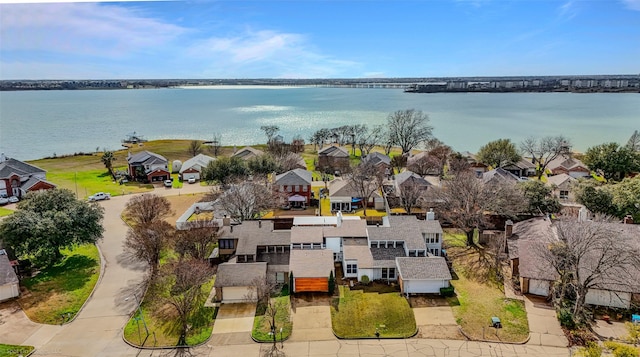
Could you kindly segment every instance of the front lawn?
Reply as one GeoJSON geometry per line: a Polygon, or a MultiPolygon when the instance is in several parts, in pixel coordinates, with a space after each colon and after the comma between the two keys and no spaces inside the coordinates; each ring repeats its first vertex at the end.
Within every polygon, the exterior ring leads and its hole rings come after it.
{"type": "Polygon", "coordinates": [[[134,193],[145,192],[153,189],[152,185],[131,182],[121,185],[113,180],[111,176],[105,168],[99,169],[88,170],[80,168],[76,171],[51,171],[47,172],[47,180],[54,183],[59,187],[68,189],[77,194],[78,198],[82,199],[98,192],[107,192],[114,196],[134,193]]]}
{"type": "Polygon", "coordinates": [[[100,259],[98,251],[94,244],[87,244],[76,247],[73,251],[63,250],[64,260],[52,267],[42,270],[33,277],[22,280],[22,285],[27,289],[22,293],[18,302],[29,318],[35,322],[47,324],[59,324],[68,321],[76,315],[92,291],[98,279],[100,272],[100,259]]]}
{"type": "Polygon", "coordinates": [[[33,351],[35,347],[29,346],[12,345],[4,344],[0,344],[0,357],[12,357],[25,356],[33,351]]]}
{"type": "MultiPolygon", "coordinates": [[[[163,298],[169,294],[169,287],[153,283],[149,288],[141,305],[143,315],[141,319],[137,310],[124,328],[124,338],[133,345],[149,347],[169,347],[176,346],[180,336],[176,331],[175,321],[177,321],[175,314],[167,303],[163,303],[163,298]],[[147,338],[144,326],[145,322],[150,336],[147,338]]],[[[210,337],[214,322],[215,308],[201,306],[193,315],[191,327],[186,339],[188,345],[194,345],[202,343],[210,337]]],[[[213,287],[214,277],[201,287],[208,294],[213,287]]]]}
{"type": "Polygon", "coordinates": [[[0,207],[0,217],[6,216],[10,215],[14,213],[14,211],[9,209],[0,207]]]}
{"type": "Polygon", "coordinates": [[[341,338],[368,338],[375,337],[376,329],[379,333],[381,338],[389,338],[408,337],[414,335],[417,330],[414,314],[406,300],[397,293],[380,294],[376,293],[365,293],[360,290],[352,290],[340,285],[340,297],[335,299],[331,307],[332,325],[334,333],[341,338]]]}
{"type": "MultiPolygon", "coordinates": [[[[288,338],[292,331],[292,322],[290,318],[290,311],[291,307],[290,302],[290,296],[281,296],[271,299],[275,302],[277,309],[275,325],[276,325],[276,340],[280,341],[288,338]],[[282,333],[280,330],[282,327],[282,333]]],[[[273,337],[270,333],[270,325],[269,321],[270,317],[265,315],[263,310],[259,313],[257,310],[253,325],[252,336],[255,340],[262,342],[273,342],[273,337]]]]}

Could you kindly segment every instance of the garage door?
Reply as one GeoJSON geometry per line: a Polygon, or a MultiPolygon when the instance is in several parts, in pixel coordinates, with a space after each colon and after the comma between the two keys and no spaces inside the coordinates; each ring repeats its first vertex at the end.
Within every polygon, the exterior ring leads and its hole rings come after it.
{"type": "Polygon", "coordinates": [[[541,296],[545,296],[545,297],[549,295],[549,282],[547,281],[542,280],[530,279],[529,284],[529,293],[532,294],[541,296]]]}
{"type": "Polygon", "coordinates": [[[328,278],[295,278],[295,292],[328,292],[328,278]]]}
{"type": "Polygon", "coordinates": [[[235,302],[242,302],[246,301],[249,291],[248,287],[223,287],[223,294],[222,298],[224,303],[235,302]]]}

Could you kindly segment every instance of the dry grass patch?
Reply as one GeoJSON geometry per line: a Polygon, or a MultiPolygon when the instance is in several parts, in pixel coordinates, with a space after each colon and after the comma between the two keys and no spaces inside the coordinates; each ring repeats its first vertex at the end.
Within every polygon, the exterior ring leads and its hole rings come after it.
{"type": "Polygon", "coordinates": [[[197,193],[195,194],[190,194],[175,196],[166,196],[166,199],[170,202],[172,211],[172,215],[167,218],[166,221],[174,226],[179,217],[190,207],[194,204],[201,201],[204,197],[206,193],[197,193]]]}

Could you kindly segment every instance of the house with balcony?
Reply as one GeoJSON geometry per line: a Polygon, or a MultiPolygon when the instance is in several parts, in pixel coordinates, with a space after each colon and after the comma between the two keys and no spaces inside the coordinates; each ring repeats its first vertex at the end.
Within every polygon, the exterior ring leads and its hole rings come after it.
{"type": "Polygon", "coordinates": [[[129,175],[133,180],[141,182],[162,182],[171,178],[171,177],[168,167],[168,160],[164,157],[158,154],[148,151],[142,151],[132,155],[130,152],[127,158],[129,175]]]}
{"type": "Polygon", "coordinates": [[[8,158],[2,153],[0,156],[0,196],[4,196],[8,197],[13,196],[20,198],[24,197],[28,192],[51,189],[56,187],[56,185],[46,180],[46,171],[38,167],[16,159],[8,158]]]}

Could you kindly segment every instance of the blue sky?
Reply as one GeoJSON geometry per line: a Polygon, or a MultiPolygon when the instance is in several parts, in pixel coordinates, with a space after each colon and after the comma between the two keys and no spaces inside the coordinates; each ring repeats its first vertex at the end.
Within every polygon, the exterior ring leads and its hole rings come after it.
{"type": "Polygon", "coordinates": [[[206,0],[154,2],[48,3],[26,3],[22,0],[0,0],[0,56],[0,79],[171,78],[337,78],[613,74],[640,74],[640,0],[535,0],[459,0],[367,1],[363,0],[219,1],[206,0]]]}

